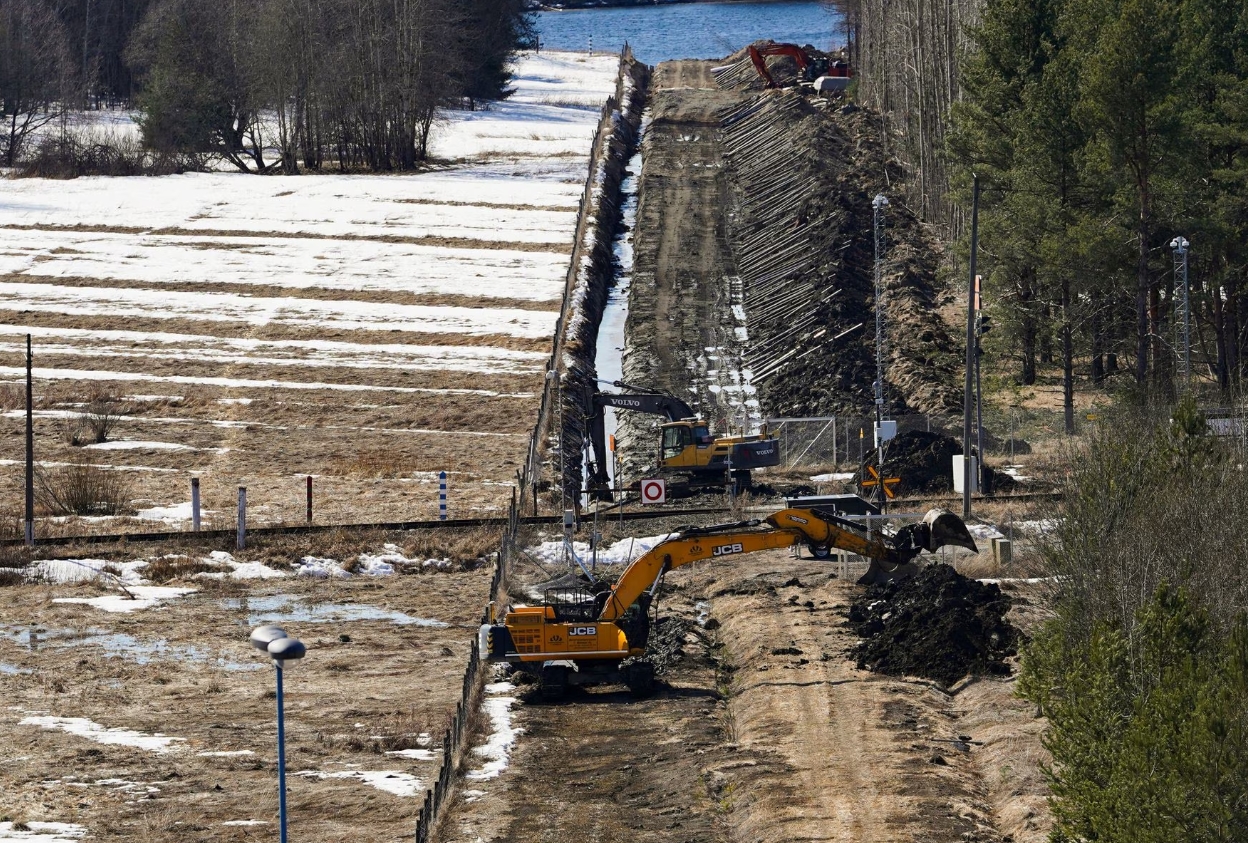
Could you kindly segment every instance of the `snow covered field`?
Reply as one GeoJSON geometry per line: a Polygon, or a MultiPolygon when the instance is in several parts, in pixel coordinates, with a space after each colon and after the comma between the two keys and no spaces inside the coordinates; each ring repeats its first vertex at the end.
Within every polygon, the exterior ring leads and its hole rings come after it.
{"type": "MultiPolygon", "coordinates": [[[[33,333],[38,407],[38,459],[54,463],[74,460],[66,432],[76,408],[101,393],[122,400],[122,415],[109,438],[156,445],[91,452],[92,462],[128,471],[132,508],[177,507],[189,499],[189,476],[200,476],[206,507],[229,513],[237,485],[247,485],[255,521],[281,521],[302,517],[302,475],[317,475],[317,520],[380,520],[428,517],[436,512],[436,471],[449,472],[453,518],[500,508],[522,457],[560,302],[599,109],[615,86],[616,58],[546,53],[519,61],[513,99],[480,112],[451,113],[434,131],[435,167],[422,175],[318,175],[262,177],[223,172],[154,178],[4,179],[0,185],[0,390],[24,374],[24,334],[33,333]]],[[[20,462],[21,414],[4,414],[0,465],[20,462]]],[[[0,474],[0,511],[17,512],[18,470],[0,474]]],[[[0,395],[0,409],[16,410],[15,391],[0,395]]],[[[122,133],[129,118],[105,114],[122,133]]]]}

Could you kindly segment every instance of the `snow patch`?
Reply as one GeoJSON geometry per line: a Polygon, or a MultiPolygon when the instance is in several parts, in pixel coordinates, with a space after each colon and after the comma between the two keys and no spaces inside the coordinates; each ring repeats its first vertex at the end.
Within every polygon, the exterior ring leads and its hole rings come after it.
{"type": "Polygon", "coordinates": [[[217,572],[200,572],[194,576],[198,579],[220,579],[229,578],[238,580],[282,578],[290,574],[267,566],[259,562],[237,562],[229,552],[219,551],[213,551],[203,561],[207,563],[229,568],[229,571],[217,572]]]}
{"type": "Polygon", "coordinates": [[[77,840],[85,836],[87,830],[85,826],[71,823],[31,821],[24,823],[21,829],[14,828],[14,822],[0,822],[0,841],[28,841],[28,843],[66,843],[77,840]]]}
{"type": "Polygon", "coordinates": [[[424,786],[420,779],[410,774],[397,771],[365,771],[350,770],[338,772],[314,771],[302,771],[294,774],[298,776],[321,779],[356,779],[376,788],[400,797],[413,797],[422,790],[424,786]]]}
{"type": "Polygon", "coordinates": [[[497,778],[509,765],[511,749],[524,729],[513,726],[511,710],[517,699],[507,694],[516,690],[516,686],[507,682],[495,682],[485,685],[485,697],[482,702],[482,709],[490,719],[492,730],[485,743],[472,749],[473,754],[485,760],[483,766],[468,772],[464,777],[472,782],[497,778]]]}
{"type": "MultiPolygon", "coordinates": [[[[625,564],[630,563],[675,534],[661,534],[659,535],[622,539],[609,546],[598,548],[597,564],[625,564]]],[[[527,548],[526,552],[545,564],[561,564],[563,560],[563,540],[545,541],[534,547],[527,548]]],[[[578,558],[587,563],[591,557],[590,545],[585,542],[574,542],[572,547],[578,558]]]]}
{"type": "Polygon", "coordinates": [[[95,741],[102,744],[128,746],[162,754],[169,753],[177,742],[185,741],[185,738],[167,736],[159,734],[149,734],[127,729],[105,727],[86,718],[45,716],[28,716],[20,721],[19,725],[36,726],[46,730],[60,730],[95,741]]]}
{"type": "Polygon", "coordinates": [[[810,480],[817,483],[846,482],[851,481],[854,475],[852,472],[835,472],[833,473],[828,473],[811,476],[810,480]]]}
{"type": "Polygon", "coordinates": [[[127,594],[113,594],[92,598],[54,598],[53,603],[75,603],[88,605],[106,612],[117,613],[130,613],[153,607],[165,601],[197,591],[193,588],[187,588],[156,586],[129,586],[128,590],[133,597],[127,594]]]}

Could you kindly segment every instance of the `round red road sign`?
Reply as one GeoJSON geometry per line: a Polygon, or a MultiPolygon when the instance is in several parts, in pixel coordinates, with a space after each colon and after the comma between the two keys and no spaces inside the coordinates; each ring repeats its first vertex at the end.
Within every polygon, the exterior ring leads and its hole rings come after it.
{"type": "Polygon", "coordinates": [[[646,504],[657,504],[664,503],[666,497],[665,480],[657,478],[655,479],[648,479],[641,481],[640,487],[641,501],[646,504]]]}

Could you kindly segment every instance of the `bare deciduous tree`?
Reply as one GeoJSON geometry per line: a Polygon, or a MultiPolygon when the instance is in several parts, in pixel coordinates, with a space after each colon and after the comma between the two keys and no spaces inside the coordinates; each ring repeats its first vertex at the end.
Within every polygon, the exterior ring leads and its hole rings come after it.
{"type": "Polygon", "coordinates": [[[65,31],[54,10],[41,0],[4,0],[0,5],[0,111],[4,124],[0,134],[0,159],[8,166],[14,166],[30,138],[37,130],[60,117],[70,91],[71,63],[65,31]]]}

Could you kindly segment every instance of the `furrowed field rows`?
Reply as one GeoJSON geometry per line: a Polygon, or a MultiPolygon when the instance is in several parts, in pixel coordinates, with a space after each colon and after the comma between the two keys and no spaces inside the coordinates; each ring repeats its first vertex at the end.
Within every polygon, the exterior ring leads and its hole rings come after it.
{"type": "MultiPolygon", "coordinates": [[[[525,449],[566,281],[580,201],[601,106],[614,89],[618,58],[544,53],[519,60],[512,99],[481,111],[452,113],[435,131],[431,150],[438,161],[429,171],[411,176],[325,174],[267,179],[227,172],[148,178],[11,179],[0,182],[0,380],[11,384],[1,392],[0,513],[19,513],[25,334],[33,334],[37,459],[49,467],[86,462],[127,475],[122,512],[185,504],[191,475],[200,478],[207,505],[224,511],[237,486],[247,484],[256,522],[301,518],[300,476],[318,476],[318,519],[351,521],[428,516],[436,503],[436,472],[450,472],[453,514],[494,511],[506,500],[525,449]],[[96,443],[87,416],[102,400],[112,417],[105,443],[96,443]]],[[[121,516],[77,518],[48,510],[41,530],[129,529],[135,520],[121,516]]]]}

